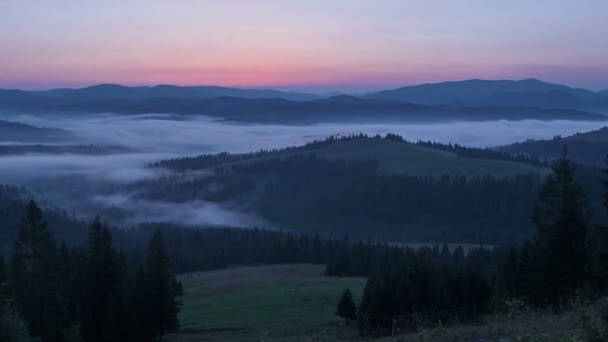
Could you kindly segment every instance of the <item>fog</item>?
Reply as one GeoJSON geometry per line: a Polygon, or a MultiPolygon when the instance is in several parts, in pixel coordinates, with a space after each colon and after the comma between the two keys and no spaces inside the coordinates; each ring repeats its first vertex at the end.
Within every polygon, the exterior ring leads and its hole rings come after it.
{"type": "Polygon", "coordinates": [[[321,124],[302,126],[228,123],[205,117],[180,120],[179,116],[168,114],[121,116],[107,114],[50,120],[31,116],[16,116],[15,120],[35,125],[69,130],[77,136],[79,143],[118,145],[129,147],[148,152],[162,152],[182,155],[224,151],[229,152],[248,152],[254,150],[290,146],[333,135],[359,133],[376,134],[397,133],[412,141],[429,140],[446,143],[456,143],[469,146],[480,147],[496,146],[529,139],[548,139],[557,134],[567,135],[601,128],[605,123],[594,121],[542,121],[534,120],[512,121],[427,123],[415,124],[402,123],[328,124],[321,124]]]}
{"type": "Polygon", "coordinates": [[[223,122],[204,117],[188,118],[168,114],[127,116],[106,114],[66,118],[50,118],[22,115],[10,119],[38,126],[63,129],[72,132],[75,139],[64,143],[122,146],[132,149],[127,153],[104,155],[46,154],[31,154],[0,157],[0,176],[3,183],[33,186],[37,194],[81,215],[90,216],[94,212],[82,208],[100,208],[100,210],[119,207],[131,214],[118,219],[113,223],[126,225],[146,221],[172,222],[195,225],[270,226],[253,215],[237,208],[199,201],[184,204],[164,203],[136,200],[121,190],[121,185],[140,180],[166,176],[170,172],[144,167],[150,162],[174,157],[226,151],[236,153],[297,145],[336,134],[377,134],[396,133],[411,141],[426,140],[480,147],[498,146],[528,139],[548,139],[558,134],[567,135],[601,128],[605,123],[572,121],[535,121],[453,122],[449,123],[413,124],[380,123],[372,124],[321,124],[305,126],[242,124],[223,122]]]}

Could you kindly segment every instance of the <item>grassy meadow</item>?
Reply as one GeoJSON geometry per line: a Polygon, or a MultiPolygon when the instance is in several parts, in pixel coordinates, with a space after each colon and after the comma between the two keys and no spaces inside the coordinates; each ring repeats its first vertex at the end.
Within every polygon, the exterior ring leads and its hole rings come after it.
{"type": "Polygon", "coordinates": [[[297,340],[301,338],[331,340],[356,338],[358,332],[355,326],[343,326],[335,316],[336,305],[343,290],[348,287],[352,290],[355,300],[359,299],[365,282],[364,278],[323,277],[324,265],[290,264],[284,265],[237,267],[216,271],[190,273],[178,276],[184,287],[183,305],[180,314],[180,332],[170,337],[171,341],[200,341],[219,340],[226,341],[297,340]]]}
{"type": "Polygon", "coordinates": [[[344,141],[319,149],[314,152],[317,156],[329,159],[362,160],[373,159],[378,160],[378,171],[383,174],[406,174],[414,176],[429,176],[456,175],[470,177],[480,177],[491,175],[496,178],[513,177],[519,174],[546,172],[527,164],[509,161],[461,157],[451,153],[431,148],[378,139],[344,141]]]}

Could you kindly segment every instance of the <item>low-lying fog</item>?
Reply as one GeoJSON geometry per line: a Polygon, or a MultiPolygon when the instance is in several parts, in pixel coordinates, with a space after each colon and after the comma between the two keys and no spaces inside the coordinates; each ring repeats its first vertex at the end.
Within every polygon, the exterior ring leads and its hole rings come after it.
{"type": "Polygon", "coordinates": [[[428,124],[402,124],[388,123],[366,124],[322,124],[307,126],[293,126],[227,123],[205,118],[186,118],[174,115],[152,115],[122,116],[109,114],[73,118],[48,118],[32,116],[17,116],[8,119],[43,127],[60,128],[72,132],[76,138],[68,144],[117,145],[130,148],[128,153],[103,155],[47,154],[31,154],[0,157],[0,171],[1,183],[30,185],[37,194],[65,208],[86,216],[92,215],[98,207],[123,206],[133,213],[128,219],[115,220],[115,223],[129,224],[141,221],[167,221],[191,224],[234,225],[249,226],[266,224],[250,214],[233,208],[221,208],[215,204],[200,202],[176,205],[164,203],[134,202],[126,193],[100,194],[96,191],[101,186],[106,189],[137,180],[156,177],[166,172],[144,168],[148,162],[174,157],[226,151],[235,153],[292,146],[333,135],[358,133],[377,134],[396,133],[411,141],[426,140],[480,147],[496,146],[529,139],[547,139],[559,134],[564,136],[601,128],[605,123],[572,121],[534,121],[459,122],[428,124]]]}

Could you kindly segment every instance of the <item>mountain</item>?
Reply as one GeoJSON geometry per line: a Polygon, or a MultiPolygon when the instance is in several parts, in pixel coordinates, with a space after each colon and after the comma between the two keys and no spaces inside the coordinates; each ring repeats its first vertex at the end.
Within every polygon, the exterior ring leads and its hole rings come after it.
{"type": "Polygon", "coordinates": [[[166,85],[129,87],[115,84],[101,84],[93,86],[79,89],[57,89],[45,91],[33,91],[29,93],[33,95],[47,97],[51,97],[65,101],[75,102],[120,99],[125,100],[138,100],[156,98],[180,98],[207,99],[222,96],[229,96],[245,98],[281,98],[293,100],[308,100],[317,98],[317,96],[308,94],[265,89],[247,89],[213,86],[184,86],[166,85]]]}
{"type": "Polygon", "coordinates": [[[9,144],[7,145],[0,145],[0,156],[19,155],[23,155],[35,153],[37,154],[58,155],[68,154],[77,155],[88,155],[95,156],[119,154],[133,152],[129,148],[118,146],[81,145],[58,145],[54,144],[50,145],[36,144],[9,144]]]}
{"type": "Polygon", "coordinates": [[[45,110],[67,113],[111,113],[124,114],[169,113],[192,115],[203,115],[229,121],[261,123],[305,124],[340,122],[430,122],[465,121],[520,120],[530,119],[543,120],[578,120],[601,121],[607,119],[604,115],[569,109],[556,109],[513,107],[459,107],[442,105],[432,106],[359,98],[348,96],[338,96],[333,98],[307,101],[293,101],[275,98],[249,99],[233,97],[218,97],[209,99],[183,98],[155,98],[140,100],[104,100],[70,103],[63,103],[45,107],[45,110]]]}
{"type": "Polygon", "coordinates": [[[498,147],[496,149],[501,151],[531,155],[549,159],[556,159],[560,157],[564,147],[566,147],[568,152],[568,157],[579,163],[591,166],[604,167],[606,158],[608,151],[608,126],[601,129],[584,133],[578,133],[574,135],[566,137],[556,136],[552,139],[546,140],[529,140],[524,142],[498,147]]]}
{"type": "Polygon", "coordinates": [[[368,94],[367,98],[431,105],[439,105],[443,104],[463,106],[485,106],[489,105],[504,106],[538,107],[543,108],[581,108],[594,107],[601,98],[600,94],[584,89],[573,88],[563,85],[553,84],[534,79],[528,79],[516,81],[506,80],[484,80],[474,79],[472,80],[445,82],[410,86],[368,94]]]}
{"type": "Polygon", "coordinates": [[[383,91],[363,96],[339,95],[328,97],[266,89],[246,89],[212,86],[182,86],[166,85],[129,87],[113,84],[102,84],[79,89],[59,89],[40,91],[0,90],[0,110],[46,113],[78,114],[85,113],[122,113],[127,114],[168,113],[209,116],[225,120],[247,122],[302,124],[355,121],[362,122],[394,121],[405,122],[423,122],[465,120],[479,121],[486,120],[522,120],[526,119],[549,120],[602,120],[606,117],[592,112],[603,111],[608,107],[608,96],[583,89],[576,89],[561,85],[552,84],[533,79],[517,81],[498,81],[474,80],[428,84],[383,91]]]}
{"type": "Polygon", "coordinates": [[[21,90],[7,89],[0,89],[0,109],[14,109],[27,107],[34,103],[41,102],[47,102],[43,99],[40,99],[36,96],[29,93],[21,90]]]}
{"type": "Polygon", "coordinates": [[[37,127],[17,122],[15,122],[0,120],[0,142],[55,142],[65,140],[70,138],[70,134],[66,131],[58,129],[45,128],[37,127]]]}

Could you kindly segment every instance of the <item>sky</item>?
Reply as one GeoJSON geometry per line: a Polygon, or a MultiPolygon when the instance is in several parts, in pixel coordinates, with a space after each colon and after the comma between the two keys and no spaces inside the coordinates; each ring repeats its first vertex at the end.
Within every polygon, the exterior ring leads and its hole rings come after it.
{"type": "Polygon", "coordinates": [[[101,83],[118,83],[128,85],[174,84],[181,85],[218,85],[248,87],[265,87],[311,91],[364,91],[430,82],[476,78],[491,79],[516,79],[533,78],[597,90],[608,89],[608,0],[459,0],[305,0],[128,0],[83,1],[79,0],[1,0],[0,5],[0,88],[41,89],[63,87],[78,87],[101,83]]]}

